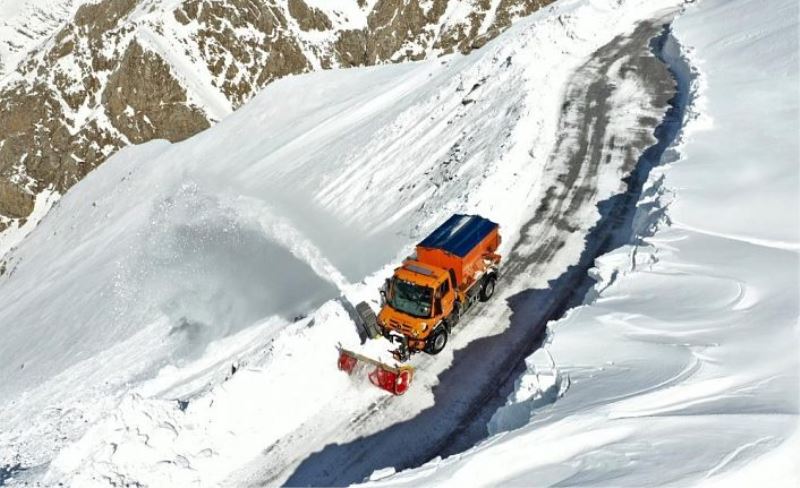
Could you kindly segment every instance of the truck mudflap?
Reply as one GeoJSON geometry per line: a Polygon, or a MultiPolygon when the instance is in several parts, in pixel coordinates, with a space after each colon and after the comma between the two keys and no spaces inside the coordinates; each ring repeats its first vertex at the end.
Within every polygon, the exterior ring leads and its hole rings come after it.
{"type": "Polygon", "coordinates": [[[338,346],[339,354],[337,363],[338,369],[351,375],[363,365],[368,371],[367,376],[371,383],[376,386],[395,395],[403,395],[409,388],[413,378],[414,371],[413,367],[406,365],[392,366],[338,346]]]}

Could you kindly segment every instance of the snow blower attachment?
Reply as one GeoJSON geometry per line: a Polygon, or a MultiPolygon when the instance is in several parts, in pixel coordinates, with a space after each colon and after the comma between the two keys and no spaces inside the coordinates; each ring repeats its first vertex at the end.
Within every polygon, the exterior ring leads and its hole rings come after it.
{"type": "Polygon", "coordinates": [[[397,366],[391,366],[346,349],[339,347],[338,369],[344,371],[349,374],[353,373],[360,363],[368,367],[374,368],[368,373],[368,378],[372,384],[395,395],[403,395],[408,389],[412,380],[414,371],[412,367],[407,365],[397,366]]]}
{"type": "MultiPolygon", "coordinates": [[[[501,241],[498,224],[476,215],[461,215],[455,214],[416,246],[416,255],[405,260],[381,289],[382,306],[377,316],[368,303],[361,302],[355,308],[360,335],[370,339],[383,338],[399,346],[391,352],[395,360],[401,363],[409,360],[414,353],[423,352],[434,355],[442,351],[448,342],[448,337],[463,315],[476,302],[489,300],[494,294],[501,257],[497,253],[501,241]]],[[[369,375],[370,382],[396,395],[406,392],[413,377],[413,369],[408,366],[392,366],[340,347],[338,368],[351,374],[360,361],[375,367],[369,375]]]]}

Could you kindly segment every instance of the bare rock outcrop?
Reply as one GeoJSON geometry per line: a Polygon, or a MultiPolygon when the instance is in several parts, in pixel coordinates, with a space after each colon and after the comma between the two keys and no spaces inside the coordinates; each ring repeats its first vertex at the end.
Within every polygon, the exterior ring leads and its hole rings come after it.
{"type": "Polygon", "coordinates": [[[155,54],[144,50],[135,40],[128,46],[118,68],[109,77],[101,99],[113,127],[125,136],[129,142],[136,144],[157,138],[163,138],[174,142],[182,140],[210,126],[210,124],[202,110],[187,104],[186,90],[173,77],[167,64],[155,54]]]}
{"type": "Polygon", "coordinates": [[[330,30],[333,26],[329,18],[320,10],[309,6],[302,0],[288,0],[288,7],[289,13],[298,23],[301,29],[305,31],[315,30],[320,31],[330,30]]]}

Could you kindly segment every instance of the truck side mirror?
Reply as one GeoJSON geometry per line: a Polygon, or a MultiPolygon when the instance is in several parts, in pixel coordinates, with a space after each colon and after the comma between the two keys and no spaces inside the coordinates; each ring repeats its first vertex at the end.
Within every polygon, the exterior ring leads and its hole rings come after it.
{"type": "Polygon", "coordinates": [[[380,290],[381,300],[381,306],[384,306],[388,301],[389,288],[390,284],[390,280],[386,279],[383,286],[380,290]]]}
{"type": "Polygon", "coordinates": [[[442,303],[441,298],[436,298],[434,302],[434,315],[438,315],[437,316],[442,314],[442,303]]]}

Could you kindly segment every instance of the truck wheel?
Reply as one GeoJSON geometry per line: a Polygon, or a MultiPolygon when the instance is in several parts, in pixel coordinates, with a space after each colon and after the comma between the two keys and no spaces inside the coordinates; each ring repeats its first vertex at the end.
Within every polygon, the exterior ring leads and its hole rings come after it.
{"type": "Polygon", "coordinates": [[[365,302],[360,302],[355,308],[358,315],[361,318],[364,328],[366,334],[369,339],[374,339],[382,334],[382,331],[377,322],[377,316],[369,305],[365,302]]]}
{"type": "Polygon", "coordinates": [[[496,277],[494,274],[490,274],[485,279],[479,295],[480,301],[485,302],[489,300],[493,296],[495,289],[496,281],[496,277]]]}
{"type": "Polygon", "coordinates": [[[430,354],[435,355],[441,352],[444,348],[447,343],[448,338],[448,334],[446,328],[442,327],[438,327],[433,333],[429,339],[426,345],[426,351],[430,354]]]}

